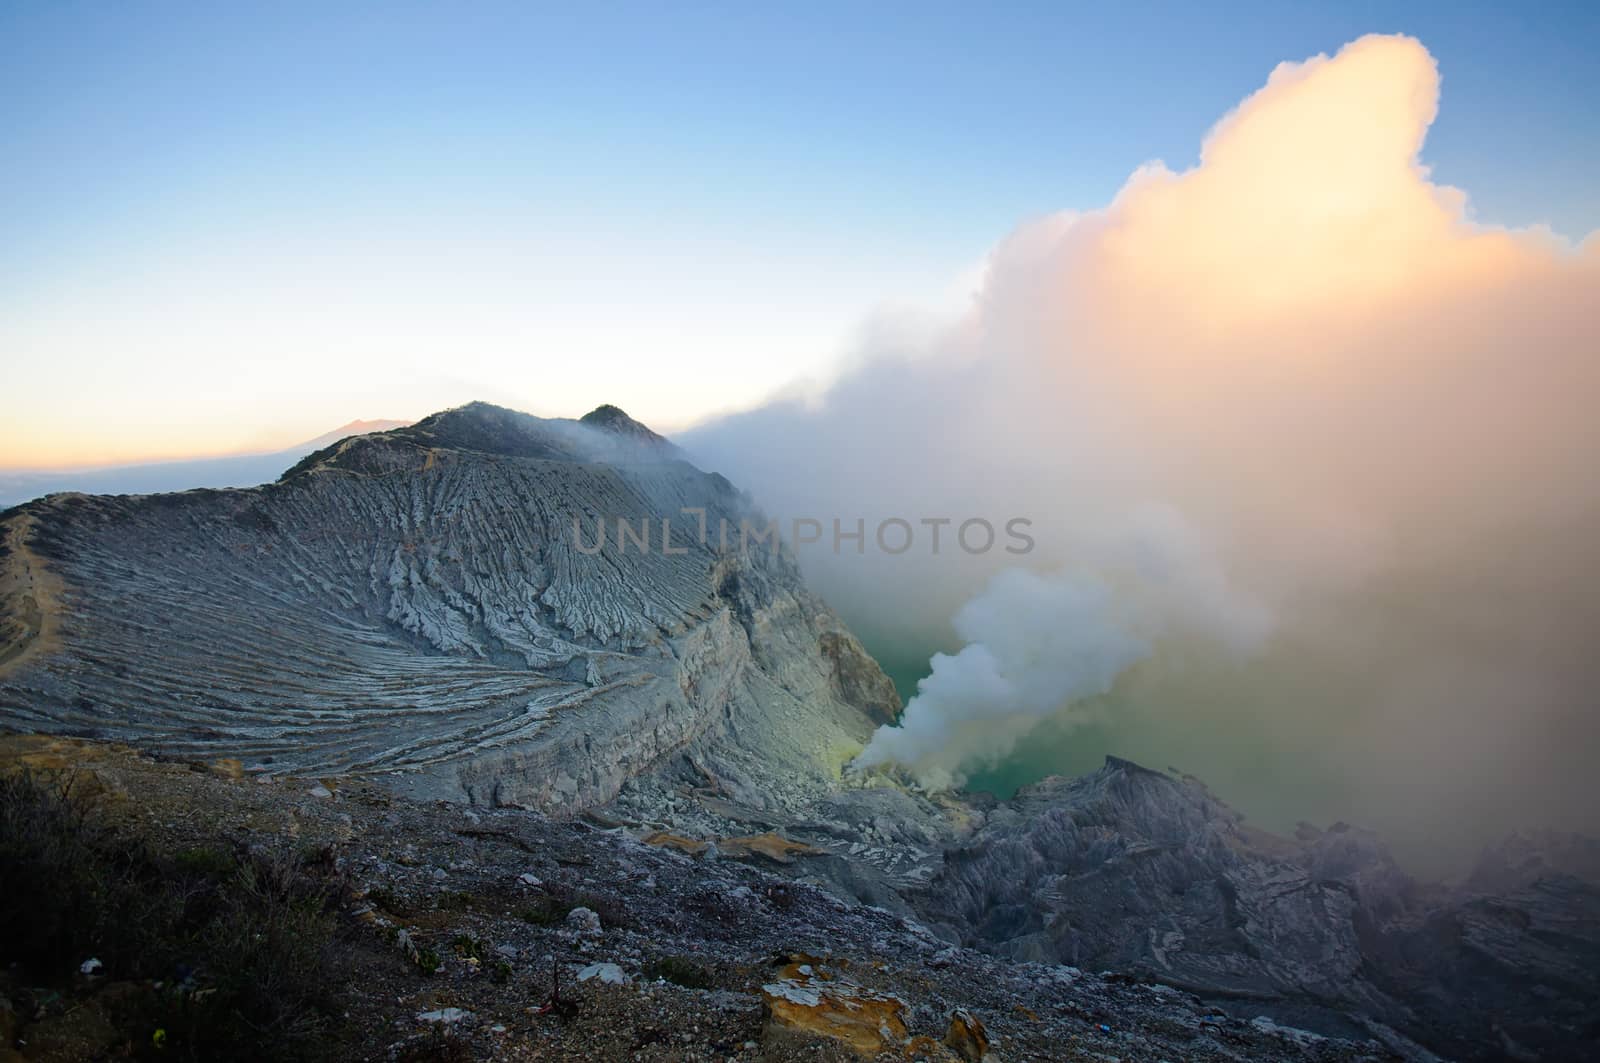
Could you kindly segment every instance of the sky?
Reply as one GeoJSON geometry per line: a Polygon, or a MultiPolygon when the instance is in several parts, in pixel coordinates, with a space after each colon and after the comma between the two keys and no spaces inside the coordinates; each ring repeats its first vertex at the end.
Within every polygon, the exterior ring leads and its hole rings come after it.
{"type": "Polygon", "coordinates": [[[1121,5],[719,5],[337,4],[60,3],[0,5],[0,468],[56,467],[278,448],[358,417],[411,418],[477,398],[558,416],[610,402],[667,431],[752,404],[798,380],[825,379],[883,319],[960,305],[995,241],[1030,217],[1106,204],[1140,164],[1159,158],[1176,171],[1196,164],[1201,134],[1279,64],[1333,51],[1366,32],[1405,32],[1422,40],[1442,71],[1442,105],[1422,153],[1436,181],[1468,191],[1474,217],[1516,227],[1544,223],[1575,242],[1600,225],[1599,7],[1339,4],[1121,5]]]}

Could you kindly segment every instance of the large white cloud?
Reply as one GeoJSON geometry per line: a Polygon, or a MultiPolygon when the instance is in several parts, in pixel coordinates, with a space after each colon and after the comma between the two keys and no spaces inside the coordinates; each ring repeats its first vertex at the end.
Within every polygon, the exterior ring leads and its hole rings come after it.
{"type": "MultiPolygon", "coordinates": [[[[1292,760],[1325,783],[1303,812],[1360,815],[1404,834],[1436,837],[1470,805],[1477,834],[1529,819],[1590,825],[1600,792],[1579,749],[1595,747],[1600,670],[1589,648],[1600,612],[1600,415],[1600,249],[1595,238],[1574,246],[1543,230],[1511,231],[1475,222],[1463,192],[1433,183],[1419,155],[1439,104],[1439,75],[1426,49],[1412,38],[1372,36],[1304,62],[1285,64],[1206,135],[1197,167],[1177,174],[1157,162],[1138,169],[1108,207],[1028,221],[995,247],[972,307],[946,329],[871,350],[817,402],[781,402],[701,429],[690,445],[779,510],[811,516],[1031,516],[1039,542],[1029,567],[1096,572],[1159,627],[1155,656],[1122,679],[1128,752],[1165,753],[1161,735],[1183,735],[1189,766],[1247,792],[1261,759],[1228,760],[1230,743],[1292,760]],[[1140,550],[1141,513],[1180,513],[1182,547],[1164,553],[1158,580],[1126,562],[1140,550]],[[1194,665],[1209,642],[1234,646],[1241,601],[1247,614],[1276,621],[1266,648],[1236,663],[1194,665]]],[[[872,635],[916,630],[949,640],[942,622],[1013,557],[914,554],[891,560],[812,552],[806,563],[823,589],[872,635]]],[[[869,759],[898,759],[933,782],[1005,754],[1015,738],[974,740],[958,717],[984,700],[960,694],[907,713],[922,735],[950,736],[942,746],[889,735],[869,759]]],[[[1076,636],[1093,642],[1106,632],[1088,620],[1076,636]]]]}

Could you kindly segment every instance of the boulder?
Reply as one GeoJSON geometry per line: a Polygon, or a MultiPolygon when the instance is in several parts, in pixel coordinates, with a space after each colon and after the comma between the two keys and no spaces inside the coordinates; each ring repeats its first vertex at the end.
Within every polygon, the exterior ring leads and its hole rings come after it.
{"type": "Polygon", "coordinates": [[[870,1059],[885,1051],[898,1051],[910,1041],[905,1002],[898,997],[869,990],[843,975],[841,969],[801,956],[784,965],[773,980],[762,986],[763,998],[772,1023],[843,1042],[861,1057],[870,1059]]]}

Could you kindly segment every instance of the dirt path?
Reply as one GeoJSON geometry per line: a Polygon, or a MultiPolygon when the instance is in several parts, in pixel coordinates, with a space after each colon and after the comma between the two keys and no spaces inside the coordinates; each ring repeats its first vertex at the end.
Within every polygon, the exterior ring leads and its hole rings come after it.
{"type": "Polygon", "coordinates": [[[4,555],[0,557],[0,677],[8,675],[33,657],[53,652],[58,648],[59,606],[62,583],[30,548],[28,542],[33,529],[33,517],[24,514],[14,517],[0,528],[0,542],[4,542],[4,555]]]}

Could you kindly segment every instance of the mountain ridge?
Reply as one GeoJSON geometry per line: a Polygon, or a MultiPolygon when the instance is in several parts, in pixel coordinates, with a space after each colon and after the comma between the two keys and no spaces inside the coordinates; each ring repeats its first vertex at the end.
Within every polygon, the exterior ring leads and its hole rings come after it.
{"type": "Polygon", "coordinates": [[[840,677],[877,668],[827,606],[806,591],[787,550],[739,552],[691,540],[675,551],[581,550],[579,518],[665,521],[691,506],[733,523],[755,514],[751,501],[720,477],[694,468],[667,442],[615,410],[586,425],[473,403],[388,431],[342,439],[308,456],[274,483],[252,488],[129,497],[57,496],[23,506],[28,542],[66,584],[57,653],[0,680],[0,719],[19,725],[148,739],[181,749],[232,741],[245,756],[279,758],[328,771],[404,772],[407,783],[469,800],[549,807],[592,805],[661,756],[702,738],[709,758],[734,757],[724,774],[770,776],[769,792],[821,787],[889,710],[869,700],[894,697],[886,678],[863,685],[840,677]],[[719,716],[740,701],[789,759],[781,770],[719,716]],[[160,674],[152,674],[151,652],[170,655],[160,674]]]}

